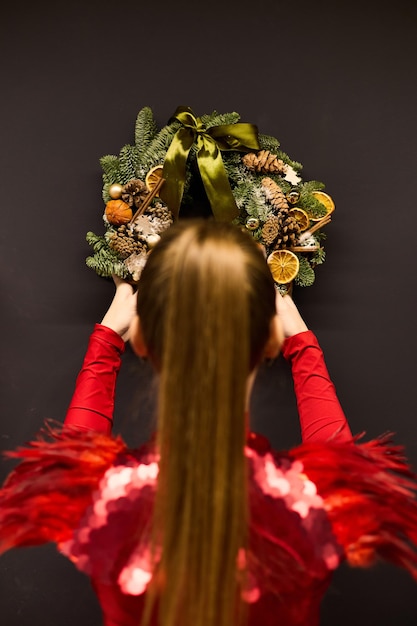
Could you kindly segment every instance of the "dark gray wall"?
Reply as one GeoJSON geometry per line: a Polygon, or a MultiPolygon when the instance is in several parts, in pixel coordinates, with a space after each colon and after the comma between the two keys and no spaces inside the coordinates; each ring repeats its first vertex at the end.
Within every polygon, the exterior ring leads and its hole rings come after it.
{"type": "MultiPolygon", "coordinates": [[[[417,13],[415,1],[345,3],[258,1],[245,8],[235,0],[198,4],[190,2],[16,2],[1,10],[1,67],[1,319],[2,337],[0,437],[2,449],[12,448],[34,436],[45,418],[63,419],[92,324],[100,319],[113,293],[112,285],[85,267],[87,230],[100,231],[102,210],[100,157],[131,141],[136,113],[145,105],[151,106],[162,127],[178,105],[191,106],[196,113],[239,111],[243,121],[256,123],[261,132],[277,136],[288,155],[304,164],[304,179],[322,179],[337,205],[333,221],[327,228],[327,262],[317,270],[316,285],[293,294],[306,320],[318,336],[343,405],[355,433],[365,430],[370,437],[392,429],[398,442],[405,444],[410,461],[417,466],[415,296],[416,252],[416,61],[417,13]]],[[[5,626],[36,626],[46,623],[99,625],[100,612],[87,580],[49,546],[10,553],[0,559],[1,620],[5,626]]],[[[324,603],[322,625],[389,626],[415,624],[417,616],[416,586],[406,574],[382,565],[369,572],[340,570],[324,603]]],[[[276,447],[297,444],[299,436],[291,380],[284,362],[260,373],[253,408],[254,427],[270,436],[276,447]]],[[[117,428],[133,446],[145,436],[152,403],[148,398],[149,374],[127,351],[117,402],[117,428]]]]}

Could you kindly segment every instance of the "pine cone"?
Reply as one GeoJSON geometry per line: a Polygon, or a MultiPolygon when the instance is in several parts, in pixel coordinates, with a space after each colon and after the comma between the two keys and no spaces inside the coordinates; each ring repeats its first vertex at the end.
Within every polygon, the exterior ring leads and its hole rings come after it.
{"type": "Polygon", "coordinates": [[[242,159],[245,166],[252,171],[268,173],[275,173],[282,174],[286,173],[287,165],[280,159],[269,151],[267,150],[262,150],[257,153],[247,153],[242,159]]]}
{"type": "Polygon", "coordinates": [[[145,184],[142,180],[138,179],[132,179],[127,183],[123,186],[121,198],[125,202],[132,208],[134,207],[139,208],[148,194],[150,194],[145,184]]]}
{"type": "Polygon", "coordinates": [[[134,231],[127,229],[125,225],[122,225],[109,236],[109,247],[118,253],[121,258],[125,259],[132,254],[139,254],[144,250],[144,245],[142,241],[140,241],[134,231]]]}
{"type": "Polygon", "coordinates": [[[145,213],[145,216],[149,214],[151,222],[153,226],[156,233],[158,234],[167,229],[174,222],[173,216],[168,207],[161,202],[157,202],[154,207],[149,207],[145,213]]]}
{"type": "Polygon", "coordinates": [[[280,225],[278,217],[272,214],[266,221],[262,229],[262,237],[264,241],[267,245],[271,245],[277,237],[279,233],[280,225]]]}
{"type": "Polygon", "coordinates": [[[279,212],[277,219],[279,226],[279,233],[275,245],[275,249],[289,248],[296,245],[300,234],[300,228],[295,218],[284,211],[283,213],[279,212]]]}
{"type": "Polygon", "coordinates": [[[286,197],[281,188],[269,177],[262,178],[262,185],[264,193],[266,197],[275,209],[288,211],[289,207],[286,197]]]}

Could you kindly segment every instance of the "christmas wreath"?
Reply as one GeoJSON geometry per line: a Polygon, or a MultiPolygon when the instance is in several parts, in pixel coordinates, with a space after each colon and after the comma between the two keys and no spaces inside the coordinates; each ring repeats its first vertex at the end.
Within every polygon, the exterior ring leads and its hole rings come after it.
{"type": "Polygon", "coordinates": [[[158,128],[151,107],[145,106],[137,115],[134,132],[134,143],[125,144],[118,155],[106,155],[101,158],[104,210],[104,234],[87,233],[86,239],[93,251],[85,263],[100,276],[109,277],[113,274],[134,282],[138,281],[149,252],[159,239],[161,233],[177,219],[201,216],[220,221],[229,221],[248,230],[263,248],[276,285],[282,293],[289,291],[293,283],[303,287],[311,286],[315,279],[315,267],[325,261],[323,227],[330,222],[335,206],[332,197],[324,191],[324,183],[315,180],[303,181],[301,174],[302,166],[281,150],[279,141],[274,137],[259,133],[256,125],[240,123],[240,115],[235,112],[222,114],[215,112],[197,117],[189,107],[179,107],[164,127],[158,128]]]}

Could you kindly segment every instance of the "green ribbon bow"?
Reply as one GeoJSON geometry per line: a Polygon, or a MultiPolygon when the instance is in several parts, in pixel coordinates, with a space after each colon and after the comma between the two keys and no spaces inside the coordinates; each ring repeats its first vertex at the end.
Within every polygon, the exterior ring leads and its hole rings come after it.
{"type": "Polygon", "coordinates": [[[258,133],[256,125],[241,123],[215,126],[207,129],[201,119],[195,116],[191,109],[187,107],[178,107],[170,121],[177,119],[182,125],[174,136],[165,158],[162,177],[166,179],[159,194],[176,219],[178,217],[184,189],[186,172],[186,164],[191,147],[196,143],[197,151],[197,162],[206,193],[216,220],[223,221],[232,221],[239,213],[225,169],[220,151],[238,150],[242,151],[259,150],[258,133]]]}

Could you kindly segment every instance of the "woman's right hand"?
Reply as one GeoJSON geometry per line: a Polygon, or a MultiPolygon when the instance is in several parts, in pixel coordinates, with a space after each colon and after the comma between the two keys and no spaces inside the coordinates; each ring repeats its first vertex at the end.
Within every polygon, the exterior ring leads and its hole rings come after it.
{"type": "Polygon", "coordinates": [[[130,283],[115,276],[112,277],[115,284],[116,290],[112,301],[106,313],[101,322],[101,324],[113,330],[122,337],[125,342],[129,339],[129,329],[132,321],[136,314],[137,292],[130,283]]]}
{"type": "Polygon", "coordinates": [[[308,328],[300,314],[292,298],[288,295],[281,295],[277,290],[276,297],[276,307],[278,318],[280,319],[281,325],[285,338],[293,336],[297,334],[308,330],[308,328]]]}

